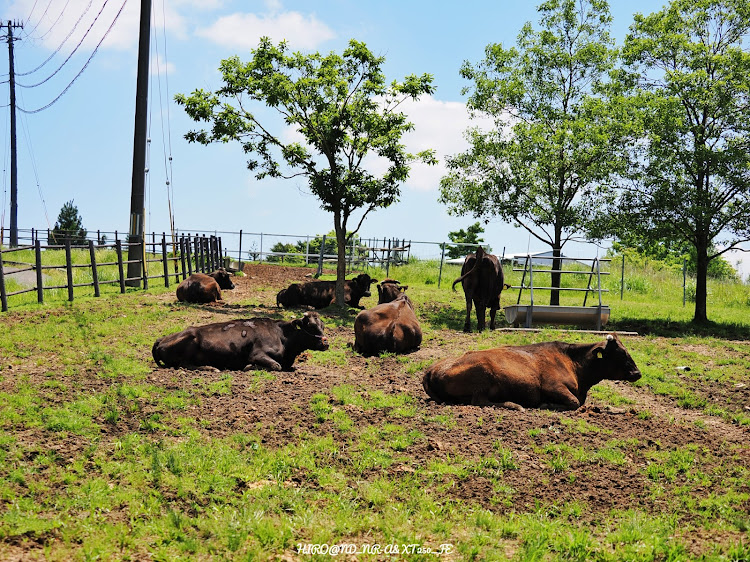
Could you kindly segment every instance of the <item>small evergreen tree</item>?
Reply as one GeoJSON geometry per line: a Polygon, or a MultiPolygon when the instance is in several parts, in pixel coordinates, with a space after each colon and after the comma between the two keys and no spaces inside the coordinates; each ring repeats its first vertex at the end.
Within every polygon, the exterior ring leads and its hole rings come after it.
{"type": "MultiPolygon", "coordinates": [[[[478,236],[484,232],[484,228],[477,222],[468,227],[465,231],[462,229],[448,233],[448,237],[453,243],[478,245],[484,243],[483,239],[478,236]]],[[[446,254],[449,259],[459,258],[467,255],[472,252],[475,248],[471,248],[467,246],[456,246],[446,245],[446,254]]],[[[490,247],[484,247],[488,253],[492,251],[490,247]]]]}
{"type": "Polygon", "coordinates": [[[82,245],[86,244],[87,230],[82,227],[82,220],[77,209],[72,200],[63,205],[53,229],[50,233],[48,239],[48,244],[51,245],[63,244],[69,238],[72,245],[82,245]]]}

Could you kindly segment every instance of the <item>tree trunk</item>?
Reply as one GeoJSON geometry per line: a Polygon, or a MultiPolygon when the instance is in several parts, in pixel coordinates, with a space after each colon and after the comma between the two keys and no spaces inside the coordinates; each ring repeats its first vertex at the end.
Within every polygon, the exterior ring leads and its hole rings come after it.
{"type": "Polygon", "coordinates": [[[707,313],[707,287],[708,257],[708,245],[704,243],[699,243],[696,247],[697,254],[696,263],[696,281],[695,304],[694,317],[693,321],[696,323],[704,323],[708,322],[707,313]]]}
{"type": "Polygon", "coordinates": [[[345,225],[341,225],[341,218],[339,213],[334,213],[335,230],[337,245],[337,274],[335,290],[334,304],[341,308],[346,308],[345,297],[346,261],[346,234],[345,225]]]}

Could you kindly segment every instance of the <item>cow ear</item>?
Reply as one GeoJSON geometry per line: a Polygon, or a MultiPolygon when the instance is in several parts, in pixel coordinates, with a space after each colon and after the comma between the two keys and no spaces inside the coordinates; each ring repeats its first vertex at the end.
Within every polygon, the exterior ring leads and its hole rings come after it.
{"type": "Polygon", "coordinates": [[[292,325],[296,328],[301,328],[302,324],[303,324],[303,320],[299,318],[297,318],[291,321],[292,325]]]}
{"type": "Polygon", "coordinates": [[[370,284],[378,283],[378,280],[376,279],[371,279],[370,282],[370,284]]]}
{"type": "Polygon", "coordinates": [[[409,287],[410,286],[403,286],[399,287],[401,292],[405,292],[409,287]]]}

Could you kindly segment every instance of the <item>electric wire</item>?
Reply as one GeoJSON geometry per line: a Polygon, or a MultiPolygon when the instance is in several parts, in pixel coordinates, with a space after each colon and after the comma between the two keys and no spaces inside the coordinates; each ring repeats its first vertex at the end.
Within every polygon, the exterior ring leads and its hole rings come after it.
{"type": "MultiPolygon", "coordinates": [[[[38,192],[47,224],[48,228],[52,228],[49,218],[48,211],[41,184],[39,179],[39,175],[30,134],[30,130],[28,126],[28,119],[26,115],[22,115],[20,121],[22,131],[26,140],[27,148],[29,155],[31,165],[34,175],[38,192]]],[[[19,96],[23,97],[22,91],[19,96]]]]}
{"type": "MultiPolygon", "coordinates": [[[[103,12],[109,0],[105,0],[100,10],[79,42],[60,66],[45,79],[35,84],[30,84],[28,85],[17,82],[17,85],[23,88],[32,88],[37,87],[47,82],[59,72],[68,62],[80,47],[103,12]]],[[[115,21],[118,20],[116,16],[115,21]]],[[[119,17],[119,11],[117,15],[119,17]]],[[[107,33],[109,33],[108,29],[107,33]]]]}
{"type": "MultiPolygon", "coordinates": [[[[39,18],[36,24],[30,31],[26,31],[24,28],[24,33],[26,37],[31,37],[31,35],[37,28],[47,14],[50,7],[53,1],[54,0],[50,0],[50,1],[42,14],[39,18]]],[[[31,20],[26,20],[27,22],[31,20]]]]}
{"type": "Polygon", "coordinates": [[[27,76],[39,70],[59,52],[71,36],[91,7],[94,0],[90,0],[87,6],[71,29],[66,37],[62,41],[58,47],[51,53],[49,57],[36,67],[34,69],[24,72],[17,72],[15,76],[27,76]]]}
{"type": "Polygon", "coordinates": [[[97,52],[102,43],[114,26],[123,10],[128,0],[124,0],[112,23],[109,27],[107,31],[99,42],[82,68],[78,73],[59,95],[46,105],[34,110],[28,110],[19,107],[18,109],[24,113],[31,114],[40,112],[52,106],[67,92],[86,69],[97,52]]]}
{"type": "MultiPolygon", "coordinates": [[[[5,214],[7,202],[7,175],[8,161],[10,157],[10,145],[6,141],[6,148],[3,152],[3,191],[2,212],[0,215],[0,235],[2,234],[5,222],[5,214]]],[[[5,114],[4,139],[10,139],[9,130],[9,112],[5,114]]]]}
{"type": "Polygon", "coordinates": [[[53,23],[52,23],[47,31],[41,35],[31,38],[40,41],[44,39],[56,26],[59,23],[69,4],[70,0],[66,0],[65,4],[61,10],[59,14],[53,23]]]}
{"type": "Polygon", "coordinates": [[[164,50],[165,68],[165,85],[166,93],[165,98],[167,101],[166,105],[167,109],[167,130],[169,174],[168,194],[170,197],[170,219],[172,226],[173,241],[174,239],[175,222],[174,215],[175,217],[174,202],[175,204],[174,191],[173,160],[171,138],[171,121],[169,89],[169,62],[167,54],[166,15],[165,6],[167,0],[162,0],[162,29],[164,50]]]}
{"type": "Polygon", "coordinates": [[[159,41],[155,19],[155,12],[152,12],[152,26],[154,30],[154,46],[156,53],[155,59],[157,68],[157,78],[159,101],[159,107],[162,141],[162,149],[164,161],[170,230],[174,236],[173,193],[173,186],[171,170],[171,163],[172,159],[171,150],[171,138],[169,130],[169,104],[166,102],[166,112],[164,108],[164,100],[168,98],[169,94],[168,87],[168,64],[166,60],[166,34],[165,27],[164,12],[163,10],[164,42],[163,46],[165,63],[164,68],[164,77],[166,93],[162,93],[162,85],[161,80],[162,76],[161,55],[159,52],[159,41]],[[165,113],[167,114],[166,133],[165,132],[165,113]]]}
{"type": "Polygon", "coordinates": [[[31,10],[28,15],[25,21],[31,21],[32,16],[36,8],[38,0],[35,0],[33,5],[32,6],[31,10]]]}

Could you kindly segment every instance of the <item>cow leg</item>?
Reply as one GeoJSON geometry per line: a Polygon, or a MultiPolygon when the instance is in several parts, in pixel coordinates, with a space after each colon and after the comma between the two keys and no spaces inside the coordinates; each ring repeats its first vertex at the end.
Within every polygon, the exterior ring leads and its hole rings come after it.
{"type": "Polygon", "coordinates": [[[572,393],[568,387],[563,384],[552,389],[547,390],[544,397],[546,402],[542,407],[549,409],[577,410],[581,405],[579,399],[572,393]]]}
{"type": "Polygon", "coordinates": [[[490,304],[490,329],[495,331],[496,327],[496,314],[499,308],[499,296],[496,300],[494,298],[490,304]]]}
{"type": "Polygon", "coordinates": [[[486,308],[484,303],[475,303],[476,314],[477,318],[477,328],[480,333],[485,329],[486,325],[486,308]]]}
{"type": "Polygon", "coordinates": [[[495,406],[505,408],[507,409],[511,409],[522,412],[526,410],[524,407],[514,402],[508,401],[504,402],[495,404],[497,405],[495,406]]]}
{"type": "Polygon", "coordinates": [[[254,370],[258,367],[272,371],[282,371],[283,369],[279,363],[268,355],[257,353],[250,356],[248,365],[242,370],[247,371],[254,370]]]}
{"type": "Polygon", "coordinates": [[[463,331],[468,333],[471,332],[470,323],[472,307],[472,302],[471,298],[467,297],[466,300],[466,316],[463,331]]]}

